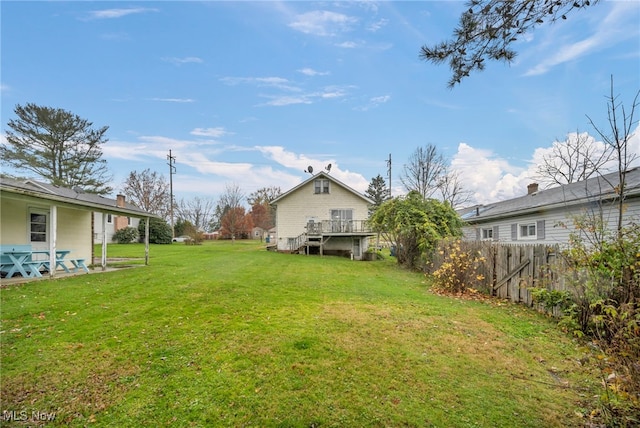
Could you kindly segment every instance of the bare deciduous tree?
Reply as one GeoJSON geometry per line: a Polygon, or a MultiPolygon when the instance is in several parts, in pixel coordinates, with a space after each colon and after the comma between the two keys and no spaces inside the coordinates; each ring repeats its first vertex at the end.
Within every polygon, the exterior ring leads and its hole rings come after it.
{"type": "Polygon", "coordinates": [[[189,200],[181,199],[176,205],[177,212],[180,219],[188,221],[194,226],[196,230],[206,230],[206,229],[210,223],[214,210],[214,205],[212,200],[204,199],[199,197],[195,197],[189,200]]]}
{"type": "Polygon", "coordinates": [[[445,174],[443,176],[439,186],[440,191],[442,196],[442,200],[448,202],[453,209],[463,206],[471,200],[472,192],[463,188],[457,171],[450,170],[445,174]]]}
{"type": "Polygon", "coordinates": [[[625,107],[614,92],[614,83],[613,76],[611,78],[610,93],[607,97],[608,129],[604,129],[596,125],[594,121],[588,116],[587,116],[591,124],[603,140],[611,149],[613,153],[613,157],[617,163],[618,181],[616,188],[618,195],[618,208],[617,231],[619,234],[623,227],[623,223],[624,205],[626,197],[626,173],[632,163],[638,158],[638,154],[630,151],[629,143],[634,134],[633,130],[638,122],[634,117],[635,111],[639,104],[640,91],[637,91],[629,109],[625,109],[625,107]]]}
{"type": "Polygon", "coordinates": [[[220,196],[215,208],[214,214],[210,221],[210,229],[214,230],[222,227],[222,220],[228,211],[232,209],[243,207],[243,202],[245,199],[245,195],[237,183],[229,183],[225,185],[225,192],[220,196]]]}
{"type": "Polygon", "coordinates": [[[276,186],[270,186],[261,188],[252,193],[247,197],[247,201],[250,206],[253,206],[257,204],[264,204],[268,205],[277,197],[282,193],[280,187],[276,186]]]}
{"type": "Polygon", "coordinates": [[[124,182],[122,190],[122,194],[126,196],[129,201],[140,208],[158,215],[168,220],[169,212],[169,185],[163,175],[146,168],[143,172],[132,171],[124,182]]]}
{"type": "Polygon", "coordinates": [[[443,177],[447,174],[447,165],[443,156],[438,153],[434,145],[430,144],[424,147],[418,147],[411,155],[408,163],[404,165],[402,174],[400,179],[405,188],[408,192],[412,191],[416,191],[424,198],[429,198],[437,192],[441,185],[443,177]]]}
{"type": "Polygon", "coordinates": [[[562,142],[557,141],[553,143],[551,152],[543,156],[543,163],[537,167],[537,173],[540,180],[546,187],[557,185],[562,185],[585,180],[601,171],[610,158],[612,153],[611,148],[605,145],[598,144],[592,136],[585,132],[577,132],[568,134],[566,140],[562,142]]]}

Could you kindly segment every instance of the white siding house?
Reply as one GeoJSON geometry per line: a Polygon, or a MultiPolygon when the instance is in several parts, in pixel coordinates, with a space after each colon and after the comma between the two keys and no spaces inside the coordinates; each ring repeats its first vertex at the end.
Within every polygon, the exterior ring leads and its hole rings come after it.
{"type": "MultiPolygon", "coordinates": [[[[52,254],[51,265],[56,266],[54,258],[57,250],[68,250],[70,258],[87,260],[87,266],[93,262],[94,237],[93,230],[95,223],[92,218],[94,212],[114,216],[144,218],[156,216],[136,208],[121,207],[116,200],[84,192],[78,189],[71,189],[31,180],[20,180],[7,177],[0,177],[0,246],[30,246],[32,250],[45,250],[52,254]]],[[[103,250],[102,267],[106,267],[106,250],[103,250]]],[[[55,275],[55,269],[52,269],[51,275],[55,275]]]]}
{"type": "MultiPolygon", "coordinates": [[[[605,226],[610,230],[615,230],[618,218],[618,200],[616,190],[619,182],[618,173],[611,173],[586,180],[539,191],[536,184],[529,185],[528,194],[524,196],[491,204],[475,206],[458,211],[467,225],[463,228],[465,240],[487,240],[512,243],[528,243],[561,244],[568,243],[570,234],[576,231],[574,219],[584,216],[602,218],[605,226]]],[[[640,167],[626,171],[626,195],[623,212],[623,223],[640,222],[640,167]]]]}
{"type": "MultiPolygon", "coordinates": [[[[99,244],[102,242],[103,234],[106,230],[106,242],[112,242],[115,232],[126,227],[132,227],[137,229],[141,219],[135,217],[120,215],[110,213],[94,212],[94,243],[99,244]],[[102,231],[103,223],[105,227],[105,231],[102,231]]],[[[117,195],[116,201],[116,205],[120,207],[135,210],[138,208],[134,205],[126,202],[124,195],[117,195]]]]}
{"type": "Polygon", "coordinates": [[[368,248],[370,237],[376,235],[367,228],[368,207],[375,202],[326,173],[320,172],[276,198],[272,203],[276,208],[276,231],[275,244],[279,252],[300,252],[308,254],[328,254],[348,256],[358,260],[363,259],[363,254],[368,248]]]}

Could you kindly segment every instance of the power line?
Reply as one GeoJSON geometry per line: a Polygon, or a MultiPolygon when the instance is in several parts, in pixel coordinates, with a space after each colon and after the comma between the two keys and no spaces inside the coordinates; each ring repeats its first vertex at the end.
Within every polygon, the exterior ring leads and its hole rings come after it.
{"type": "Polygon", "coordinates": [[[167,156],[170,174],[170,217],[171,221],[172,239],[175,238],[174,223],[174,215],[173,210],[174,206],[173,189],[173,176],[176,172],[176,168],[174,164],[176,158],[172,154],[171,150],[169,150],[169,154],[167,156]]]}
{"type": "Polygon", "coordinates": [[[387,161],[386,161],[388,169],[387,173],[388,175],[388,183],[389,181],[388,194],[389,198],[391,198],[391,184],[392,170],[392,162],[391,153],[390,153],[387,161]]]}

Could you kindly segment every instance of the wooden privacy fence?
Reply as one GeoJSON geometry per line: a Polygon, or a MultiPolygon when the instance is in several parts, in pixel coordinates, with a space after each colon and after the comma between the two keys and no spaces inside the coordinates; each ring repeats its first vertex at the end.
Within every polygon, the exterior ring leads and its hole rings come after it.
{"type": "Polygon", "coordinates": [[[565,265],[560,255],[560,245],[530,244],[515,244],[497,243],[489,241],[441,241],[433,257],[429,272],[434,272],[445,262],[453,250],[453,245],[457,245],[461,252],[465,252],[474,256],[477,261],[475,268],[478,275],[474,279],[468,286],[501,298],[508,299],[514,302],[520,302],[530,306],[534,305],[533,296],[529,288],[536,287],[544,287],[550,290],[566,290],[562,274],[565,270],[565,265]]]}

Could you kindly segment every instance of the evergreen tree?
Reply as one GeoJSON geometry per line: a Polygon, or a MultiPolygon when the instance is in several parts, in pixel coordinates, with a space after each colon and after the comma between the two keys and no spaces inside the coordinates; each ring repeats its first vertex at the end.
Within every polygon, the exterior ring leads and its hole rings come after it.
{"type": "Polygon", "coordinates": [[[376,177],[372,178],[368,188],[365,192],[366,196],[375,202],[371,209],[372,212],[384,202],[390,198],[390,191],[385,180],[379,173],[376,177]]]}
{"type": "Polygon", "coordinates": [[[87,192],[101,194],[111,193],[112,189],[108,184],[112,178],[108,172],[106,161],[102,157],[101,146],[108,141],[105,135],[109,127],[94,129],[92,123],[66,110],[41,106],[31,103],[22,106],[18,104],[15,109],[16,119],[11,119],[8,123],[9,129],[6,133],[6,143],[0,146],[0,158],[2,162],[19,170],[31,171],[52,184],[73,188],[78,187],[87,192]]]}

